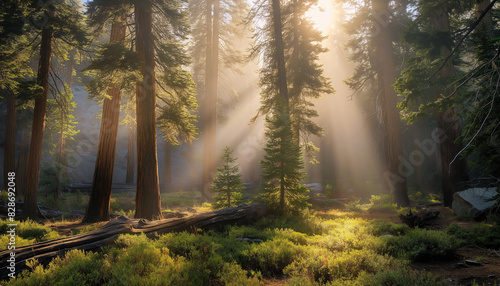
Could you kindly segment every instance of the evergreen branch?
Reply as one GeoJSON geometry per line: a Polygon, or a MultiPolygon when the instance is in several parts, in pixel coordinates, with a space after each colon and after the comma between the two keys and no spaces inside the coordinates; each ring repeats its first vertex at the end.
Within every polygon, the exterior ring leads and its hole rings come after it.
{"type": "Polygon", "coordinates": [[[460,154],[468,148],[482,130],[493,109],[494,105],[495,98],[498,93],[498,89],[500,84],[500,76],[497,81],[495,92],[492,96],[492,98],[490,108],[488,113],[484,119],[481,125],[474,136],[469,140],[468,144],[457,153],[454,158],[449,164],[450,165],[457,159],[460,154]]]}
{"type": "Polygon", "coordinates": [[[498,0],[493,0],[482,12],[478,19],[470,26],[467,32],[460,40],[455,46],[448,56],[446,57],[441,65],[438,69],[431,77],[432,78],[433,78],[443,69],[446,64],[451,58],[456,51],[457,51],[460,46],[470,34],[479,24],[486,15],[492,8],[494,5],[498,0]]]}

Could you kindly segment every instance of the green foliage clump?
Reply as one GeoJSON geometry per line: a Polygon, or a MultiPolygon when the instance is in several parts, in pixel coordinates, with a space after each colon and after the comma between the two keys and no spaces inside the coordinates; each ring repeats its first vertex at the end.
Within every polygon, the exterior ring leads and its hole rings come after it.
{"type": "Polygon", "coordinates": [[[233,157],[233,150],[227,146],[224,149],[224,153],[221,157],[223,163],[222,167],[217,168],[217,173],[211,186],[212,190],[217,193],[214,197],[215,200],[214,209],[226,208],[238,205],[241,201],[242,194],[239,191],[244,189],[238,165],[234,166],[233,165],[237,159],[233,157]]]}
{"type": "Polygon", "coordinates": [[[394,199],[392,195],[388,194],[382,194],[378,195],[371,195],[370,202],[371,203],[373,208],[381,208],[389,210],[394,211],[397,209],[397,204],[394,203],[394,199]]]}
{"type": "Polygon", "coordinates": [[[0,231],[3,235],[0,236],[0,249],[7,249],[10,237],[10,235],[5,232],[9,229],[8,224],[17,224],[16,228],[16,242],[15,246],[18,247],[29,245],[40,242],[58,238],[63,237],[55,231],[48,227],[42,225],[30,220],[24,221],[22,222],[18,221],[12,222],[5,220],[0,219],[0,231]]]}
{"type": "Polygon", "coordinates": [[[268,276],[282,275],[285,267],[292,263],[296,258],[304,253],[305,247],[298,246],[289,240],[284,238],[275,238],[275,239],[260,243],[261,244],[253,244],[250,250],[244,252],[245,262],[242,264],[250,268],[259,270],[263,275],[268,276]]]}
{"type": "Polygon", "coordinates": [[[371,226],[371,231],[373,235],[378,236],[387,234],[397,236],[406,234],[410,229],[406,224],[396,224],[391,222],[380,220],[373,220],[369,222],[371,226]]]}
{"type": "Polygon", "coordinates": [[[362,273],[356,280],[352,285],[362,285],[383,286],[387,285],[396,286],[404,286],[408,285],[417,286],[442,286],[446,285],[441,279],[429,273],[422,272],[411,270],[407,268],[397,268],[386,271],[381,271],[374,274],[366,273],[362,273]]]}
{"type": "Polygon", "coordinates": [[[458,240],[454,236],[442,231],[438,231],[419,229],[415,229],[407,232],[404,236],[392,237],[385,237],[385,245],[381,248],[382,252],[390,254],[394,256],[409,259],[413,261],[422,261],[436,259],[450,259],[458,248],[460,244],[458,240]]]}
{"type": "Polygon", "coordinates": [[[462,241],[462,243],[467,244],[496,249],[500,247],[500,225],[491,225],[482,223],[482,224],[473,226],[467,229],[459,226],[455,224],[450,224],[446,230],[446,233],[452,235],[458,239],[462,241]]]}
{"type": "Polygon", "coordinates": [[[314,281],[325,282],[336,280],[352,280],[362,273],[377,273],[393,267],[401,266],[401,262],[386,255],[381,255],[370,249],[353,250],[340,252],[334,254],[322,251],[318,249],[312,249],[305,258],[295,261],[285,269],[285,273],[296,275],[309,275],[313,277],[314,281]]]}
{"type": "Polygon", "coordinates": [[[261,164],[264,172],[263,177],[265,183],[262,196],[270,208],[274,209],[282,213],[288,213],[295,212],[309,206],[307,202],[309,190],[299,182],[305,178],[305,172],[301,171],[304,167],[304,163],[302,159],[300,147],[294,141],[288,112],[286,108],[282,108],[275,111],[278,113],[266,118],[267,126],[266,136],[268,141],[264,149],[266,153],[261,164]]]}

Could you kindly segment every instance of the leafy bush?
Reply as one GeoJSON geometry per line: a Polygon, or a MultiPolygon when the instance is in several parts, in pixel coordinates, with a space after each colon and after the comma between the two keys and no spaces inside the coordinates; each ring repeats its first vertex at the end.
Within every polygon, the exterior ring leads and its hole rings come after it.
{"type": "Polygon", "coordinates": [[[397,209],[397,204],[394,203],[394,199],[392,195],[388,194],[381,194],[379,195],[371,195],[370,202],[372,206],[372,208],[379,208],[385,209],[391,211],[396,211],[397,209]]]}
{"type": "Polygon", "coordinates": [[[259,270],[264,276],[274,276],[283,274],[283,269],[294,261],[296,257],[304,253],[304,248],[293,243],[286,239],[280,238],[275,239],[258,244],[252,244],[250,250],[246,250],[243,252],[244,258],[243,267],[259,270]]]}
{"type": "Polygon", "coordinates": [[[376,273],[392,267],[400,266],[401,262],[385,255],[381,255],[370,249],[364,249],[331,253],[318,249],[310,248],[308,253],[303,259],[297,260],[285,268],[285,273],[294,276],[304,276],[313,277],[314,281],[324,283],[337,280],[352,280],[362,273],[376,273]]]}
{"type": "Polygon", "coordinates": [[[411,229],[406,225],[404,224],[397,224],[390,222],[376,219],[369,222],[369,223],[371,227],[371,233],[376,236],[378,236],[388,234],[397,236],[402,235],[403,235],[411,229]]]}
{"type": "Polygon", "coordinates": [[[55,231],[48,227],[42,225],[33,221],[29,220],[21,222],[19,221],[12,222],[5,220],[0,219],[0,233],[3,233],[0,237],[0,249],[7,249],[10,237],[10,235],[5,232],[9,229],[8,224],[17,224],[16,231],[16,247],[24,246],[43,241],[60,238],[61,236],[55,231]]]}
{"type": "Polygon", "coordinates": [[[391,237],[384,237],[385,241],[385,245],[382,246],[382,252],[390,254],[397,257],[409,259],[413,261],[422,261],[436,259],[448,259],[452,257],[459,246],[459,241],[453,236],[442,231],[438,231],[418,229],[414,229],[407,232],[405,236],[391,237]]]}
{"type": "Polygon", "coordinates": [[[446,233],[452,235],[458,239],[462,240],[462,243],[467,244],[476,245],[482,247],[493,248],[495,249],[500,248],[500,225],[491,225],[482,223],[482,224],[473,226],[469,229],[463,228],[455,224],[450,224],[446,230],[446,233]]]}
{"type": "Polygon", "coordinates": [[[379,286],[391,285],[392,286],[405,286],[409,285],[416,286],[444,286],[445,284],[437,277],[433,275],[428,273],[415,271],[404,268],[396,268],[396,269],[385,271],[381,271],[374,274],[366,273],[362,273],[358,278],[353,284],[362,286],[366,285],[379,286]]]}

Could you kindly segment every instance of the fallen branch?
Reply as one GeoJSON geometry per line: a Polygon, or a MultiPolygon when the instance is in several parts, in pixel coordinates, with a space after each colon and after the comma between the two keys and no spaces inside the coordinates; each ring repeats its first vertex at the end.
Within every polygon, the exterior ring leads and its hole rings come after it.
{"type": "MultiPolygon", "coordinates": [[[[28,246],[17,248],[15,251],[15,271],[18,273],[27,268],[26,261],[33,258],[38,260],[40,264],[47,265],[52,259],[69,251],[75,249],[90,251],[100,251],[103,246],[113,245],[117,237],[122,234],[135,234],[144,233],[149,237],[153,237],[159,234],[189,230],[192,228],[212,229],[227,225],[247,223],[254,221],[265,216],[269,212],[265,205],[258,203],[248,205],[245,204],[208,213],[201,214],[188,217],[166,219],[155,221],[150,221],[142,219],[132,219],[122,216],[109,222],[100,229],[79,235],[43,242],[28,246]]],[[[0,252],[0,275],[3,279],[8,278],[7,274],[11,272],[9,269],[10,265],[7,260],[11,254],[11,250],[4,250],[0,252]]]]}

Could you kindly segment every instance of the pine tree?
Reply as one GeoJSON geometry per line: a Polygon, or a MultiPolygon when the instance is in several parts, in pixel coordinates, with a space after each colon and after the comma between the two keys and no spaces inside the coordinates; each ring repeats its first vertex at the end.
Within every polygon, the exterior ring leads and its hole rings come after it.
{"type": "Polygon", "coordinates": [[[304,208],[308,206],[307,200],[309,191],[304,185],[300,183],[306,177],[305,172],[301,171],[304,167],[304,163],[302,157],[300,147],[294,143],[293,136],[292,126],[289,120],[287,108],[281,105],[276,113],[266,118],[267,128],[266,134],[267,140],[267,144],[264,149],[266,153],[264,159],[261,163],[263,170],[263,178],[265,182],[263,189],[262,197],[270,207],[285,213],[287,213],[304,208]]]}
{"type": "Polygon", "coordinates": [[[215,199],[214,208],[218,209],[221,208],[226,208],[238,205],[241,201],[242,194],[239,191],[244,189],[238,165],[234,165],[237,159],[233,157],[233,150],[227,146],[224,149],[224,154],[220,157],[223,163],[222,167],[217,168],[217,173],[210,188],[217,194],[213,198],[215,199]]]}
{"type": "Polygon", "coordinates": [[[463,147],[460,136],[461,128],[459,119],[460,101],[449,96],[455,89],[453,83],[461,71],[455,66],[460,55],[450,55],[454,41],[453,37],[452,18],[453,14],[458,18],[468,13],[470,3],[463,2],[459,4],[427,0],[420,1],[418,6],[420,15],[419,20],[412,23],[404,34],[404,38],[415,51],[415,55],[406,61],[405,68],[395,85],[396,90],[406,98],[400,105],[406,113],[406,117],[410,122],[417,116],[427,113],[436,114],[438,131],[443,133],[439,143],[443,198],[445,206],[451,206],[453,198],[453,193],[459,189],[463,182],[468,181],[467,163],[464,157],[457,156],[463,147]],[[413,102],[419,102],[417,111],[411,108],[413,102]]]}
{"type": "Polygon", "coordinates": [[[383,176],[386,182],[385,189],[393,193],[395,202],[401,206],[409,206],[409,201],[407,190],[407,181],[406,174],[400,171],[403,157],[401,121],[397,105],[398,101],[397,95],[392,85],[395,83],[398,72],[397,68],[399,64],[398,57],[405,49],[397,39],[401,30],[399,23],[407,23],[407,2],[398,2],[392,7],[388,0],[374,0],[361,2],[353,0],[347,1],[347,5],[352,4],[359,5],[358,13],[345,25],[349,39],[347,47],[350,51],[350,59],[357,64],[353,75],[346,80],[347,85],[357,92],[362,92],[370,98],[374,106],[372,110],[376,110],[383,142],[384,166],[383,176]]]}
{"type": "MultiPolygon", "coordinates": [[[[152,219],[161,217],[161,213],[156,135],[156,128],[159,127],[164,136],[175,142],[182,139],[190,141],[197,132],[193,124],[197,118],[190,113],[198,107],[194,96],[194,84],[189,73],[182,69],[190,63],[183,44],[186,39],[189,31],[187,24],[187,14],[180,1],[153,0],[149,1],[117,1],[95,0],[89,3],[88,13],[95,16],[91,18],[91,25],[100,31],[114,15],[132,15],[126,22],[136,25],[127,25],[132,27],[132,49],[125,49],[120,45],[111,45],[103,50],[103,62],[105,69],[101,69],[103,76],[90,87],[94,94],[102,94],[106,92],[110,84],[114,84],[124,91],[130,92],[133,88],[136,103],[137,173],[136,217],[152,219]],[[118,65],[108,65],[114,60],[118,61],[118,65]],[[131,89],[130,82],[135,84],[131,89]]],[[[129,159],[134,155],[129,151],[129,159]]]]}
{"type": "MultiPolygon", "coordinates": [[[[320,45],[324,38],[320,31],[316,30],[310,20],[306,17],[306,13],[315,2],[314,0],[295,0],[285,2],[281,8],[282,40],[278,41],[274,40],[276,29],[274,22],[268,17],[264,18],[266,24],[253,36],[258,39],[252,51],[253,55],[263,54],[265,58],[265,64],[260,73],[260,84],[263,88],[261,95],[261,106],[253,120],[258,116],[272,113],[279,99],[275,96],[279,88],[276,82],[278,75],[278,61],[276,57],[278,42],[282,42],[284,58],[284,67],[286,71],[287,93],[289,100],[289,112],[293,122],[294,140],[296,144],[302,143],[307,153],[315,163],[316,161],[313,155],[318,149],[309,139],[310,136],[323,136],[323,128],[312,120],[319,115],[314,108],[313,100],[326,94],[330,94],[334,92],[329,79],[323,76],[322,66],[318,63],[320,54],[328,51],[320,45]]],[[[272,11],[273,11],[274,7],[266,7],[272,11]]]]}
{"type": "Polygon", "coordinates": [[[189,2],[190,17],[193,30],[193,45],[191,49],[195,82],[198,86],[198,95],[201,105],[201,110],[203,138],[202,193],[202,198],[209,201],[213,195],[210,190],[210,183],[215,173],[216,163],[216,132],[217,120],[221,115],[218,106],[221,99],[221,92],[224,88],[219,82],[222,76],[229,70],[235,70],[237,65],[241,64],[242,58],[235,44],[242,41],[243,29],[242,21],[247,11],[247,5],[245,1],[239,0],[195,0],[189,2]]]}
{"type": "Polygon", "coordinates": [[[79,6],[63,1],[44,3],[42,2],[35,4],[36,10],[47,17],[47,21],[41,26],[29,26],[35,31],[39,31],[41,35],[39,64],[37,78],[37,83],[40,88],[35,100],[29,158],[23,216],[27,218],[36,218],[37,212],[37,195],[40,171],[45,123],[47,100],[49,92],[49,86],[51,66],[51,60],[53,53],[53,43],[60,39],[67,44],[76,47],[81,48],[88,42],[87,35],[82,22],[83,17],[77,8],[79,6]]]}
{"type": "MultiPolygon", "coordinates": [[[[118,131],[121,97],[121,91],[117,85],[110,83],[108,91],[108,96],[104,99],[97,157],[92,185],[91,193],[83,222],[89,223],[109,219],[111,191],[116,149],[116,143],[118,131]]],[[[120,15],[115,18],[111,28],[110,42],[112,46],[114,43],[119,48],[123,48],[123,44],[126,34],[126,19],[125,15],[120,15]]]]}
{"type": "Polygon", "coordinates": [[[16,122],[18,99],[18,95],[26,78],[30,78],[33,74],[33,70],[28,66],[30,52],[29,48],[32,35],[25,33],[26,26],[22,19],[34,11],[26,1],[21,2],[12,0],[7,0],[2,2],[0,10],[0,98],[6,99],[7,111],[5,121],[5,133],[3,167],[4,189],[7,189],[8,178],[7,174],[15,171],[16,122]]]}

